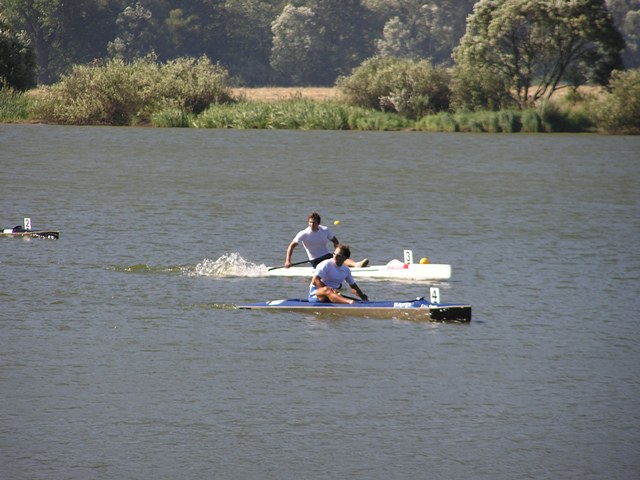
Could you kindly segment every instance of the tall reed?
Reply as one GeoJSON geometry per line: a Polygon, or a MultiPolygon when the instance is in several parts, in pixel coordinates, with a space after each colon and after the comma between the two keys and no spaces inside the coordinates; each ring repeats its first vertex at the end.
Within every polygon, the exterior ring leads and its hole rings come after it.
{"type": "Polygon", "coordinates": [[[0,88],[0,122],[9,123],[26,121],[30,116],[30,112],[32,104],[32,99],[26,94],[9,87],[0,88]]]}

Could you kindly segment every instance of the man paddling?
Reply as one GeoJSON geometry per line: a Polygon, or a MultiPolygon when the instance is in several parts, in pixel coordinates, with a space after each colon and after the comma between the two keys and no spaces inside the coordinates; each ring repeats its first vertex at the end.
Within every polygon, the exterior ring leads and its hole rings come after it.
{"type": "Polygon", "coordinates": [[[346,281],[352,289],[362,300],[367,301],[368,297],[362,291],[353,278],[349,269],[344,263],[349,259],[351,253],[349,246],[342,244],[338,244],[332,256],[332,259],[324,260],[315,268],[309,289],[309,294],[308,298],[310,302],[321,302],[342,303],[351,304],[356,300],[341,296],[337,291],[343,281],[346,281]]]}
{"type": "MultiPolygon", "coordinates": [[[[284,267],[288,268],[292,265],[291,257],[294,250],[300,242],[303,246],[313,267],[316,267],[320,262],[332,258],[332,255],[327,248],[327,242],[331,241],[336,249],[339,243],[337,238],[329,228],[321,224],[321,216],[316,212],[312,212],[308,217],[308,227],[298,232],[287,248],[284,267]]],[[[366,267],[370,261],[366,258],[359,262],[355,262],[350,259],[344,262],[347,267],[366,267]]]]}

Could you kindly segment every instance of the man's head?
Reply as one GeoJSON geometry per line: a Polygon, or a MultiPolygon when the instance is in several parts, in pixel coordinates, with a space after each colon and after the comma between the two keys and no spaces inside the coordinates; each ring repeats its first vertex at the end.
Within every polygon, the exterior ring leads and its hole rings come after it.
{"type": "Polygon", "coordinates": [[[335,261],[338,265],[342,265],[346,259],[350,258],[351,253],[348,245],[339,243],[336,247],[334,251],[333,256],[335,261]]]}
{"type": "Polygon", "coordinates": [[[316,212],[312,212],[308,217],[308,224],[312,229],[314,231],[318,230],[318,226],[320,225],[321,219],[320,215],[316,212]]]}

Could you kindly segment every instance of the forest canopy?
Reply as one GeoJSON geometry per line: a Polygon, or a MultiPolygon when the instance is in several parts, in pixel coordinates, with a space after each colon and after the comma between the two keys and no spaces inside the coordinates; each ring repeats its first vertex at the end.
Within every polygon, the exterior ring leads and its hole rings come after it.
{"type": "MultiPolygon", "coordinates": [[[[234,84],[246,86],[281,85],[310,86],[333,85],[338,77],[348,75],[366,60],[375,56],[427,60],[435,66],[453,66],[452,54],[467,30],[467,18],[474,10],[474,4],[490,3],[498,5],[505,1],[479,2],[472,0],[225,0],[100,0],[0,0],[3,21],[0,54],[7,57],[7,41],[24,54],[22,66],[28,65],[31,48],[37,62],[37,80],[39,84],[52,84],[71,71],[73,65],[86,64],[98,59],[119,59],[131,61],[153,53],[162,62],[184,57],[206,57],[228,70],[234,84]]],[[[621,56],[627,68],[639,67],[640,60],[640,0],[579,1],[575,2],[550,2],[557,4],[590,4],[608,9],[626,44],[621,56]]]]}

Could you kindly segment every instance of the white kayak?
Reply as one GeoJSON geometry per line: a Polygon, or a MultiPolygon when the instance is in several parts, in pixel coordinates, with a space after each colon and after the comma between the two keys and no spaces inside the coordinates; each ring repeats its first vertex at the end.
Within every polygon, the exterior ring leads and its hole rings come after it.
{"type": "MultiPolygon", "coordinates": [[[[375,278],[391,280],[449,280],[451,277],[451,265],[433,263],[429,263],[425,265],[418,263],[411,263],[401,267],[385,265],[373,265],[369,267],[355,268],[351,268],[351,274],[355,278],[375,278]]],[[[280,268],[269,271],[269,276],[274,277],[307,277],[311,278],[313,274],[313,267],[291,267],[289,268],[280,268]]]]}
{"type": "MultiPolygon", "coordinates": [[[[434,264],[404,263],[397,260],[393,260],[385,265],[375,265],[358,268],[351,268],[351,272],[354,278],[386,279],[399,280],[426,281],[435,280],[449,280],[451,276],[451,265],[447,264],[434,264]]],[[[268,276],[275,276],[290,277],[301,276],[311,278],[314,269],[310,266],[304,267],[276,268],[268,271],[268,276]]]]}

